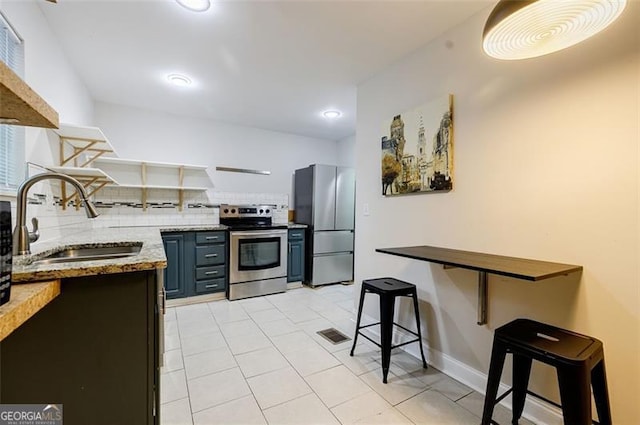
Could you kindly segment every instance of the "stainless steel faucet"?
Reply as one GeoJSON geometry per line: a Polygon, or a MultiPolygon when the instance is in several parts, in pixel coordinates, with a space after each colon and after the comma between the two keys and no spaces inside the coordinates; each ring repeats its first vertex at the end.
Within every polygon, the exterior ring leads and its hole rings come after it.
{"type": "Polygon", "coordinates": [[[96,210],[95,207],[89,199],[85,189],[79,181],[67,175],[56,173],[41,173],[33,176],[22,183],[18,190],[17,203],[17,212],[16,227],[13,234],[13,255],[25,255],[30,254],[30,243],[35,241],[39,238],[38,227],[38,222],[36,218],[32,220],[34,227],[34,232],[30,232],[26,225],[27,193],[31,186],[40,181],[48,179],[56,179],[64,181],[73,185],[84,204],[86,212],[88,218],[94,218],[99,215],[96,210]]]}

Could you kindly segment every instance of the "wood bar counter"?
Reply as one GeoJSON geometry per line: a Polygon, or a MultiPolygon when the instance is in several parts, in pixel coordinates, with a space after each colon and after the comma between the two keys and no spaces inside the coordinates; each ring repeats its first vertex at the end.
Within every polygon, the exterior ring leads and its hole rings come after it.
{"type": "Polygon", "coordinates": [[[582,271],[582,266],[519,258],[490,254],[466,251],[430,246],[413,246],[409,247],[379,248],[377,252],[430,262],[442,264],[446,267],[456,267],[479,271],[478,302],[478,325],[486,324],[487,318],[487,273],[532,281],[537,281],[576,272],[582,271]]]}

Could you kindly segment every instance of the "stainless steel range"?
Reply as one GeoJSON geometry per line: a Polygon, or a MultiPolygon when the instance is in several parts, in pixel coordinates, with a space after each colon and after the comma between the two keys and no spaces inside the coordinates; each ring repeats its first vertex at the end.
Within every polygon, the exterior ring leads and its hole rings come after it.
{"type": "Polygon", "coordinates": [[[287,291],[287,225],[272,225],[273,205],[232,205],[222,204],[220,208],[220,223],[230,228],[229,300],[233,300],[287,291]]]}

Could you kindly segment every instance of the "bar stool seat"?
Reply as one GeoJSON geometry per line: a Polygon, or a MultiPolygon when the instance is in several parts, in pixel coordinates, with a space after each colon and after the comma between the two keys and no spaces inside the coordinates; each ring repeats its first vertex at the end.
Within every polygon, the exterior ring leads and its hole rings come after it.
{"type": "Polygon", "coordinates": [[[393,278],[388,277],[375,279],[364,280],[362,284],[354,340],[350,355],[353,356],[359,334],[381,348],[382,358],[383,382],[387,383],[391,351],[392,349],[412,343],[419,342],[421,355],[423,363],[423,368],[427,368],[422,343],[416,285],[393,278]],[[411,297],[413,301],[417,332],[408,329],[394,322],[395,297],[411,297]],[[360,326],[365,293],[371,293],[379,295],[380,311],[380,321],[364,326],[360,326]],[[408,332],[418,338],[392,346],[393,330],[394,325],[408,332]],[[361,332],[363,328],[380,325],[380,344],[361,332]]]}
{"type": "Polygon", "coordinates": [[[591,387],[592,387],[600,425],[611,424],[611,415],[607,388],[603,346],[601,341],[594,338],[528,319],[517,319],[495,330],[482,420],[481,425],[491,425],[494,406],[512,392],[513,415],[512,423],[517,424],[522,414],[527,393],[561,408],[563,412],[564,423],[568,425],[589,425],[593,422],[591,407],[591,387]],[[527,389],[532,360],[537,360],[556,368],[560,391],[561,405],[532,392],[527,389]],[[513,354],[513,387],[501,396],[496,398],[505,359],[507,353],[513,354]]]}

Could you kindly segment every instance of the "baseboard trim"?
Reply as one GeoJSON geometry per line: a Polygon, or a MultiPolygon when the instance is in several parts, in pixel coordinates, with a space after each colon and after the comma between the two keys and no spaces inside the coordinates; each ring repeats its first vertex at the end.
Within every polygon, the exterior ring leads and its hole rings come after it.
{"type": "Polygon", "coordinates": [[[209,302],[214,301],[226,299],[225,292],[217,292],[219,293],[208,294],[189,297],[179,298],[168,300],[166,302],[166,308],[175,307],[193,304],[205,302],[209,302]]]}
{"type": "MultiPolygon", "coordinates": [[[[487,382],[487,375],[480,371],[467,365],[448,355],[437,350],[430,348],[423,342],[428,364],[479,393],[484,396],[487,382]]],[[[524,410],[523,417],[539,425],[562,425],[563,421],[561,409],[532,397],[527,397],[524,410]]],[[[400,348],[417,359],[421,358],[418,346],[414,343],[400,348]]],[[[401,329],[394,327],[394,340],[402,340],[412,336],[401,329]]],[[[502,400],[500,404],[511,410],[512,406],[511,395],[502,400]]],[[[506,384],[500,383],[499,395],[510,389],[506,384]]],[[[372,322],[377,320],[363,313],[363,318],[372,322]]],[[[379,333],[373,326],[370,331],[379,337],[379,333]]]]}

